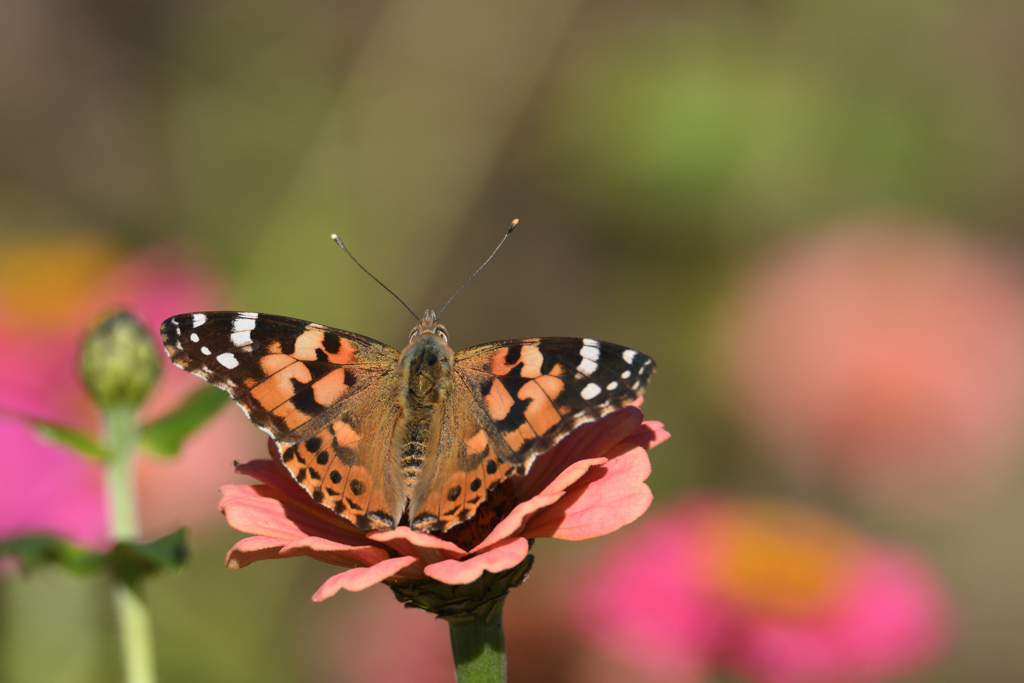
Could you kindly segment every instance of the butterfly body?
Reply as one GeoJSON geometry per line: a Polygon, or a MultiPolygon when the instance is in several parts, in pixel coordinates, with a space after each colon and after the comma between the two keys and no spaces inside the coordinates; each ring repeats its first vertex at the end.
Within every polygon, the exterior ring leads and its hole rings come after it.
{"type": "Polygon", "coordinates": [[[483,344],[455,353],[448,344],[448,332],[428,310],[401,351],[360,335],[296,319],[245,312],[209,312],[175,315],[160,326],[165,348],[175,364],[228,391],[257,426],[269,433],[279,446],[282,463],[313,499],[362,529],[391,529],[403,522],[420,531],[444,532],[472,517],[494,487],[514,475],[527,473],[534,460],[580,425],[629,404],[642,394],[654,369],[653,360],[637,351],[590,339],[556,338],[521,339],[483,344]]]}

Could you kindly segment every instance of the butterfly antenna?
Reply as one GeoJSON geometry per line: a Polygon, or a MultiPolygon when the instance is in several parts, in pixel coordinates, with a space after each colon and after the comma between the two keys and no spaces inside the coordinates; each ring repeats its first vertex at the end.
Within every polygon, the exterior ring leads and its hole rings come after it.
{"type": "Polygon", "coordinates": [[[519,223],[519,219],[514,219],[501,240],[493,252],[484,262],[455,292],[438,312],[438,316],[464,287],[481,271],[494,256],[504,243],[505,241],[519,223]]]}
{"type": "Polygon", "coordinates": [[[400,302],[414,317],[418,322],[421,316],[417,316],[407,304],[402,299],[358,262],[354,256],[346,247],[341,240],[336,234],[332,234],[331,237],[353,261],[358,267],[400,302]]]}

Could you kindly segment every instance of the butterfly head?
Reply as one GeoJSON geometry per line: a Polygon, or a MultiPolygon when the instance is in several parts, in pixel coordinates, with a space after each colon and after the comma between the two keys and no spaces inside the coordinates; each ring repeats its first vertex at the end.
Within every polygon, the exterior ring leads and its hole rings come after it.
{"type": "Polygon", "coordinates": [[[411,342],[421,335],[426,334],[432,334],[440,337],[446,344],[448,340],[448,334],[446,328],[438,322],[436,313],[429,308],[424,314],[420,322],[411,330],[409,341],[411,342]]]}

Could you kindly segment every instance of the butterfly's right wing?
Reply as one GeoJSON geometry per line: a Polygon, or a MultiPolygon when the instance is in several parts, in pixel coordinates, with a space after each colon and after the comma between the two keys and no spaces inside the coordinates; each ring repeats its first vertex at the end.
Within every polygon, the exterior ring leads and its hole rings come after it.
{"type": "Polygon", "coordinates": [[[357,334],[287,317],[241,312],[206,312],[177,315],[164,321],[160,334],[171,360],[180,367],[229,392],[256,425],[271,435],[280,447],[283,464],[313,499],[361,528],[392,528],[397,524],[407,503],[398,456],[392,447],[398,415],[395,380],[398,352],[389,346],[357,334]]]}
{"type": "Polygon", "coordinates": [[[475,516],[493,488],[515,474],[526,474],[537,456],[549,450],[581,424],[592,421],[632,403],[644,392],[655,369],[654,360],[636,350],[591,339],[563,338],[537,338],[494,342],[466,349],[455,355],[454,398],[444,402],[436,457],[425,459],[421,476],[412,495],[409,514],[412,528],[443,533],[475,516]]]}

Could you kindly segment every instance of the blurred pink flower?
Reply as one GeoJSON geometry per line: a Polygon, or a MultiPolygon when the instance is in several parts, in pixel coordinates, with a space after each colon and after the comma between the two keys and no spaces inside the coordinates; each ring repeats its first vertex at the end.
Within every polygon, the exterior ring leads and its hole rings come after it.
{"type": "MultiPolygon", "coordinates": [[[[154,333],[161,320],[170,314],[207,307],[214,299],[214,284],[196,269],[185,266],[181,257],[165,249],[154,249],[126,258],[108,244],[84,238],[7,243],[0,255],[0,438],[5,446],[0,452],[0,538],[52,533],[97,549],[109,545],[101,467],[37,436],[32,428],[10,413],[66,424],[96,432],[98,415],[78,378],[79,345],[94,317],[120,307],[133,311],[154,333]]],[[[146,457],[139,462],[139,493],[144,532],[148,537],[211,518],[218,485],[241,449],[255,442],[243,417],[219,415],[206,430],[189,440],[179,458],[159,462],[146,457]]],[[[165,371],[142,410],[152,418],[172,408],[203,383],[174,370],[165,357],[165,371]]]]}
{"type": "Polygon", "coordinates": [[[727,344],[740,415],[772,453],[796,473],[868,494],[880,501],[923,506],[947,505],[951,493],[963,494],[995,478],[1019,451],[1024,437],[1024,273],[1018,253],[1000,253],[963,237],[945,233],[899,230],[900,226],[872,223],[812,238],[772,256],[748,278],[729,317],[727,344]]]}
{"type": "Polygon", "coordinates": [[[257,486],[224,486],[221,507],[231,527],[253,535],[238,542],[227,555],[228,567],[239,568],[260,560],[303,555],[349,569],[328,579],[312,597],[319,602],[342,589],[357,591],[380,582],[399,582],[429,578],[450,585],[473,583],[485,571],[496,573],[513,568],[527,557],[530,539],[541,537],[580,540],[605,535],[637,519],[650,506],[651,494],[644,482],[651,471],[647,450],[669,437],[659,422],[644,422],[639,408],[629,406],[594,423],[584,425],[535,462],[528,475],[510,480],[511,500],[509,513],[490,520],[483,513],[444,537],[413,531],[404,525],[392,530],[362,532],[314,501],[294,481],[282,464],[271,440],[272,460],[258,460],[239,466],[236,470],[263,482],[257,486]],[[474,536],[483,540],[454,542],[474,536]]]}
{"type": "MultiPolygon", "coordinates": [[[[708,497],[661,513],[628,537],[618,541],[586,579],[577,596],[576,627],[597,649],[640,671],[649,680],[697,681],[721,670],[757,683],[863,683],[886,680],[912,671],[938,658],[950,638],[947,600],[931,571],[908,551],[867,540],[836,521],[791,504],[708,497]]],[[[606,680],[590,671],[589,680],[606,680]]]]}

